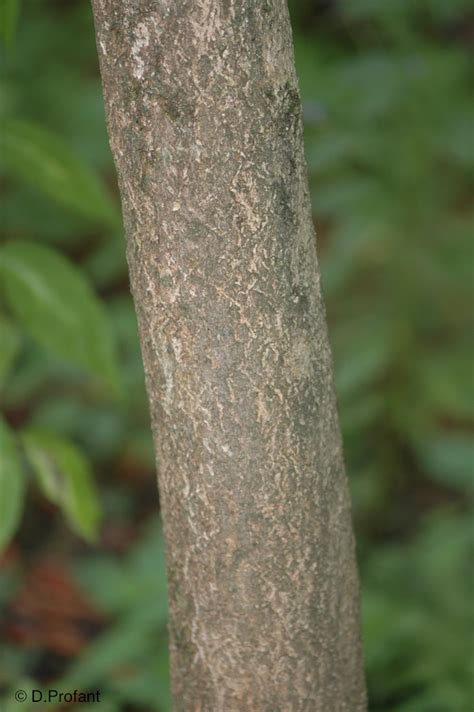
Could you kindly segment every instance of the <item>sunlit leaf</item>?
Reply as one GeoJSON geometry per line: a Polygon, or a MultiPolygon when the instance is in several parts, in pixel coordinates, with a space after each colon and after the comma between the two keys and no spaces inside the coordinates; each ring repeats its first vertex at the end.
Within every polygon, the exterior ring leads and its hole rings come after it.
{"type": "Polygon", "coordinates": [[[50,248],[25,241],[8,242],[0,248],[0,272],[3,278],[5,292],[10,308],[22,324],[39,343],[61,356],[100,376],[116,389],[118,381],[118,376],[111,330],[105,311],[80,271],[62,256],[50,248]]]}

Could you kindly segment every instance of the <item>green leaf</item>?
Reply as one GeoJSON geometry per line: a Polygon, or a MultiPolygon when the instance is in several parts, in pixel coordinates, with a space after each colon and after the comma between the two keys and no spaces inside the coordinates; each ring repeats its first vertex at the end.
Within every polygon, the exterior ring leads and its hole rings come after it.
{"type": "Polygon", "coordinates": [[[118,375],[111,329],[105,311],[90,286],[77,268],[52,249],[25,241],[5,243],[0,249],[0,274],[3,273],[4,289],[10,308],[21,323],[42,346],[100,376],[117,391],[118,387],[118,375]]]}
{"type": "Polygon", "coordinates": [[[60,506],[65,495],[66,485],[66,481],[64,475],[58,471],[54,460],[46,448],[43,447],[43,443],[38,444],[37,439],[34,435],[26,433],[23,437],[23,442],[27,457],[37,477],[41,488],[46,497],[55,504],[60,506]]]}
{"type": "Polygon", "coordinates": [[[21,517],[25,491],[25,481],[18,450],[12,433],[4,421],[0,419],[0,551],[6,547],[16,530],[21,517]]]}
{"type": "Polygon", "coordinates": [[[7,49],[11,48],[14,42],[20,9],[20,0],[0,0],[0,35],[4,45],[7,49]]]}
{"type": "Polygon", "coordinates": [[[117,227],[121,225],[120,214],[115,204],[93,171],[78,158],[61,139],[42,127],[30,122],[15,119],[3,120],[0,141],[0,150],[8,169],[23,180],[33,184],[50,197],[68,207],[88,219],[108,226],[117,227]]]}
{"type": "Polygon", "coordinates": [[[18,352],[20,344],[20,335],[17,329],[13,323],[3,315],[0,315],[0,332],[1,336],[0,347],[0,386],[4,381],[18,352]]]}
{"type": "Polygon", "coordinates": [[[22,432],[22,439],[27,457],[38,479],[41,489],[49,499],[62,508],[75,531],[89,541],[93,541],[97,538],[100,515],[99,501],[89,463],[79,449],[69,441],[43,431],[30,429],[22,432]]]}

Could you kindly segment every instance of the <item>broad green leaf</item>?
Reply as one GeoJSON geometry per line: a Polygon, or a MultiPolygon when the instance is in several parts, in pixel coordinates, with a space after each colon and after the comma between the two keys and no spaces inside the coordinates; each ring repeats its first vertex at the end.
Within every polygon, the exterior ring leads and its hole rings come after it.
{"type": "Polygon", "coordinates": [[[18,20],[20,9],[20,0],[0,0],[0,35],[5,48],[9,49],[13,45],[18,22],[18,20]]]}
{"type": "Polygon", "coordinates": [[[79,270],[58,253],[47,247],[24,241],[8,242],[0,248],[0,271],[8,304],[14,314],[35,339],[44,347],[102,377],[116,390],[118,386],[118,374],[110,325],[102,305],[79,270]]]}
{"type": "Polygon", "coordinates": [[[11,367],[20,346],[20,335],[17,329],[11,320],[7,319],[4,315],[0,315],[0,386],[2,385],[11,367]]]}
{"type": "Polygon", "coordinates": [[[33,184],[39,189],[55,200],[60,202],[84,217],[108,226],[116,227],[120,226],[120,215],[117,207],[93,171],[78,158],[61,139],[42,127],[30,122],[14,119],[3,120],[0,138],[1,154],[9,170],[23,180],[33,184]]]}
{"type": "Polygon", "coordinates": [[[100,507],[94,481],[88,461],[77,447],[68,441],[46,432],[31,429],[23,432],[22,439],[27,457],[38,479],[40,486],[47,497],[62,508],[76,532],[88,540],[93,541],[97,538],[100,515],[100,507]]]}
{"type": "Polygon", "coordinates": [[[21,517],[25,491],[25,481],[19,453],[12,433],[4,421],[0,419],[0,552],[4,549],[17,529],[21,517]]]}

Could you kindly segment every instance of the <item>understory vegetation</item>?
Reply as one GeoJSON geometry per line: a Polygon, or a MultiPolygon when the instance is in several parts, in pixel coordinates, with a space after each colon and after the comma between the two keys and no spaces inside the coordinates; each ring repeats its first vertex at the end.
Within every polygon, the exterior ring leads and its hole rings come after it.
{"type": "MultiPolygon", "coordinates": [[[[363,595],[363,634],[371,711],[376,712],[467,712],[473,708],[472,508],[473,486],[471,337],[473,112],[468,48],[474,29],[474,16],[468,0],[357,0],[294,0],[290,4],[304,111],[306,148],[348,474],[351,488],[363,595]]],[[[169,711],[166,586],[152,446],[135,316],[130,295],[116,180],[107,141],[91,11],[88,0],[4,1],[1,20],[0,143],[2,202],[0,217],[0,516],[0,707],[6,712],[21,710],[15,689],[101,690],[100,712],[169,711]]]]}

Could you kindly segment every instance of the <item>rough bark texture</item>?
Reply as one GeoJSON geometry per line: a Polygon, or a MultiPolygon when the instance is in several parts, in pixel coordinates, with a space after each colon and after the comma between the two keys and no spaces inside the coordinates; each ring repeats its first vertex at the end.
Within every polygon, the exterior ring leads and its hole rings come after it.
{"type": "Polygon", "coordinates": [[[301,111],[286,2],[276,0],[93,0],[110,139],[119,178],[127,237],[131,283],[137,311],[154,430],[168,566],[173,697],[176,711],[353,712],[366,709],[359,635],[358,588],[350,513],[333,388],[332,369],[321,296],[303,148],[301,111]]]}

